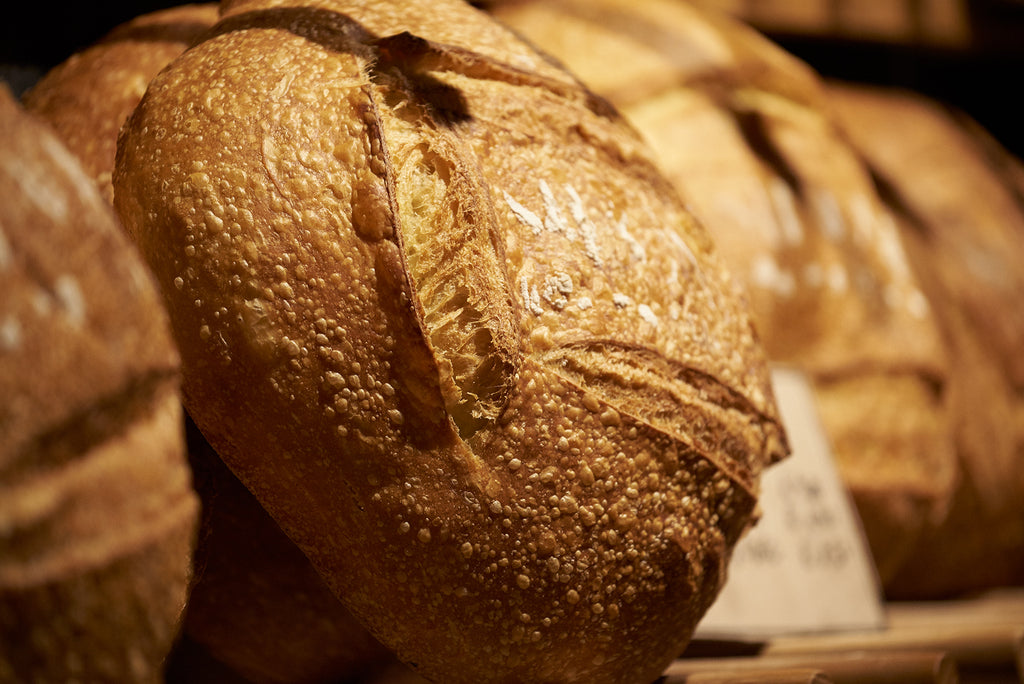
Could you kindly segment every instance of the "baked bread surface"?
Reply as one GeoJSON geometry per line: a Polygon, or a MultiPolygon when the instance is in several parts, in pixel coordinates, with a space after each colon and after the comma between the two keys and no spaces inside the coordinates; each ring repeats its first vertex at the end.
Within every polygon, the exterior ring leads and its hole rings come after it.
{"type": "Polygon", "coordinates": [[[715,256],[707,236],[658,174],[643,143],[606,104],[500,26],[463,3],[230,2],[212,37],[185,53],[155,79],[121,135],[114,179],[116,208],[161,280],[183,356],[185,402],[206,437],[354,613],[404,660],[437,681],[651,681],[680,651],[724,579],[729,550],[752,519],[761,469],[786,453],[761,352],[740,293],[715,256]]]}
{"type": "MultiPolygon", "coordinates": [[[[254,684],[331,682],[354,675],[372,663],[384,661],[386,651],[360,625],[329,590],[307,560],[224,465],[190,422],[188,453],[202,510],[187,610],[182,626],[183,643],[174,649],[167,675],[171,682],[191,682],[202,675],[207,682],[241,675],[254,684]]],[[[111,183],[118,131],[144,94],[150,80],[216,22],[220,13],[217,3],[179,6],[142,15],[117,27],[98,42],[73,55],[46,74],[23,98],[27,110],[47,122],[92,176],[108,201],[114,200],[111,183]]]]}
{"type": "Polygon", "coordinates": [[[175,650],[171,683],[191,684],[198,677],[207,676],[212,667],[206,662],[196,662],[195,651],[200,651],[227,667],[241,680],[255,684],[325,684],[356,680],[368,671],[396,662],[389,652],[366,632],[334,595],[298,548],[288,539],[251,494],[228,469],[190,420],[186,431],[189,455],[203,512],[195,556],[195,574],[183,623],[183,637],[191,643],[175,650]]]}
{"type": "Polygon", "coordinates": [[[958,475],[946,398],[948,360],[934,315],[907,259],[895,221],[877,193],[871,175],[833,117],[822,81],[808,66],[750,28],[716,12],[673,0],[527,0],[495,4],[492,13],[565,63],[596,92],[612,101],[657,151],[659,165],[712,236],[724,260],[748,290],[755,323],[770,359],[807,372],[845,482],[854,496],[882,581],[888,581],[907,559],[913,541],[946,515],[958,475]]]}

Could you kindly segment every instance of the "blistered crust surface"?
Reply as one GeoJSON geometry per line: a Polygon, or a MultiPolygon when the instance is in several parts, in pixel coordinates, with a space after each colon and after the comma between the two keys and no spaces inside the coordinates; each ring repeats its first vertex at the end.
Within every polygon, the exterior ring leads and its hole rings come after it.
{"type": "Polygon", "coordinates": [[[593,89],[611,99],[661,154],[660,164],[698,217],[704,219],[725,260],[749,290],[752,311],[770,359],[799,366],[809,374],[824,405],[823,418],[848,484],[861,505],[883,581],[924,526],[945,515],[957,475],[946,400],[949,359],[931,307],[907,258],[894,216],[883,202],[872,175],[837,124],[821,81],[808,67],[737,22],[670,0],[631,3],[626,0],[556,0],[507,4],[494,13],[588,78],[593,89]],[[877,516],[872,510],[887,496],[891,500],[877,516]],[[632,48],[641,58],[635,61],[621,57],[632,48]]]}
{"type": "Polygon", "coordinates": [[[309,7],[233,4],[211,39],[187,52],[154,83],[123,133],[115,176],[116,206],[162,280],[185,361],[186,402],[210,441],[369,628],[426,674],[451,682],[500,677],[606,681],[653,678],[678,651],[720,584],[729,549],[750,519],[760,469],[784,452],[765,371],[742,301],[710,251],[706,237],[656,175],[642,145],[602,103],[467,6],[438,4],[437,16],[380,17],[371,9],[344,15],[325,3],[309,7]]]}
{"type": "Polygon", "coordinates": [[[4,90],[0,95],[0,133],[6,146],[0,158],[0,186],[6,198],[0,228],[0,286],[5,294],[0,303],[0,379],[8,390],[0,410],[0,474],[9,482],[66,462],[76,457],[75,448],[86,449],[120,426],[89,425],[88,409],[105,402],[114,414],[130,414],[134,398],[156,394],[155,389],[174,389],[177,359],[155,284],[75,159],[40,122],[33,121],[4,90]],[[70,239],[71,224],[79,231],[70,239]]]}

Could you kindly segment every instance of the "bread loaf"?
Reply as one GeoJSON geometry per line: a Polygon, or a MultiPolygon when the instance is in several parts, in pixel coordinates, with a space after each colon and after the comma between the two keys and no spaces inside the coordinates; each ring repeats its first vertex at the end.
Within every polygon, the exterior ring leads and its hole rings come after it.
{"type": "Polygon", "coordinates": [[[23,95],[22,100],[27,109],[53,127],[58,136],[77,158],[88,175],[94,178],[108,202],[113,202],[110,174],[113,169],[118,129],[138,102],[152,77],[183,50],[217,19],[217,3],[180,6],[148,13],[115,28],[96,44],[78,52],[47,73],[23,95]]]}
{"type": "Polygon", "coordinates": [[[763,358],[742,297],[714,254],[707,236],[657,173],[645,146],[611,109],[509,32],[463,2],[229,2],[211,36],[185,53],[155,79],[121,134],[114,178],[115,204],[162,283],[183,355],[185,404],[212,445],[356,615],[404,660],[435,681],[651,682],[681,649],[721,585],[732,546],[752,520],[761,469],[786,453],[763,358]]]}
{"type": "Polygon", "coordinates": [[[823,83],[809,67],[740,23],[677,0],[554,0],[496,4],[494,14],[561,60],[599,94],[609,98],[658,151],[661,166],[720,247],[724,259],[749,289],[755,321],[770,359],[796,366],[809,374],[843,476],[858,507],[881,578],[887,582],[905,562],[913,541],[944,517],[958,476],[944,396],[948,361],[931,310],[907,264],[898,233],[865,168],[829,113],[823,83]]]}
{"type": "Polygon", "coordinates": [[[179,360],[169,333],[166,316],[153,281],[91,181],[47,128],[22,110],[5,87],[0,92],[0,291],[0,558],[0,682],[75,681],[160,682],[162,662],[175,636],[185,599],[198,506],[185,460],[178,372],[179,360]]]}
{"type": "Polygon", "coordinates": [[[911,92],[835,83],[829,88],[830,101],[858,149],[864,156],[900,223],[910,256],[953,352],[949,399],[953,413],[958,457],[963,472],[949,516],[914,548],[911,561],[891,583],[892,594],[907,598],[946,596],[1024,580],[1024,471],[1019,467],[1024,453],[1024,366],[1020,352],[1024,345],[1024,277],[1019,264],[1024,255],[1024,202],[1005,173],[1012,159],[972,121],[937,102],[911,92]]]}
{"type": "MultiPolygon", "coordinates": [[[[208,660],[201,663],[191,656],[203,648],[206,656],[221,664],[214,677],[224,680],[226,667],[255,683],[333,682],[357,674],[360,670],[384,658],[385,650],[359,624],[332,594],[300,551],[287,539],[250,494],[225,467],[197,430],[189,429],[188,453],[203,507],[194,573],[183,631],[195,648],[183,646],[175,650],[170,679],[183,682],[196,681],[199,669],[212,670],[208,660]]],[[[49,72],[25,96],[26,107],[53,126],[112,202],[111,178],[118,130],[140,100],[150,79],[214,24],[219,14],[216,4],[181,6],[144,15],[114,29],[101,42],[75,54],[49,72]]]]}

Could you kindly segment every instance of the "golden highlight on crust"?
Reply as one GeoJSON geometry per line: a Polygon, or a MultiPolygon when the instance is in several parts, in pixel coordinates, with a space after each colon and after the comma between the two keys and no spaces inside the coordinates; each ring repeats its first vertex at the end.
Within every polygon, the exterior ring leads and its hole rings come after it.
{"type": "Polygon", "coordinates": [[[48,72],[23,95],[22,100],[28,110],[51,125],[58,136],[79,161],[87,174],[96,182],[105,200],[113,202],[111,175],[115,159],[117,135],[121,125],[141,98],[150,79],[170,61],[184,50],[217,20],[218,12],[217,3],[187,4],[160,10],[140,16],[115,28],[98,42],[76,53],[48,72]]]}

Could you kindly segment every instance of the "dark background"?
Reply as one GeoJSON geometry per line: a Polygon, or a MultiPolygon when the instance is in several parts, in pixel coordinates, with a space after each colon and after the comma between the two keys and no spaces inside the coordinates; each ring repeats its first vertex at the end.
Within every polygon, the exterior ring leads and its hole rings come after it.
{"type": "MultiPolygon", "coordinates": [[[[1024,106],[1020,92],[1024,86],[1024,0],[970,0],[971,39],[966,43],[951,47],[913,40],[882,40],[836,35],[821,35],[756,24],[779,44],[804,59],[825,76],[876,84],[911,88],[954,106],[976,119],[1015,154],[1024,158],[1024,106]]],[[[116,25],[142,13],[181,3],[167,0],[111,0],[104,2],[34,2],[22,0],[17,7],[9,6],[0,27],[0,76],[19,94],[49,68],[60,62],[74,51],[86,47],[116,25]]]]}
{"type": "Polygon", "coordinates": [[[96,2],[73,2],[65,0],[42,2],[35,0],[7,0],[3,18],[0,22],[0,76],[18,94],[47,70],[65,59],[74,52],[88,46],[100,38],[115,26],[147,12],[182,4],[187,0],[100,0],[96,2]]]}
{"type": "MultiPolygon", "coordinates": [[[[933,38],[908,36],[903,39],[877,40],[832,35],[820,36],[757,25],[775,41],[810,64],[820,73],[828,77],[912,89],[937,99],[970,115],[1019,157],[1024,157],[1024,0],[966,0],[970,38],[961,43],[944,45],[933,38]]],[[[925,5],[927,0],[903,0],[904,6],[925,5]]],[[[880,3],[900,0],[873,0],[880,3]]]]}

